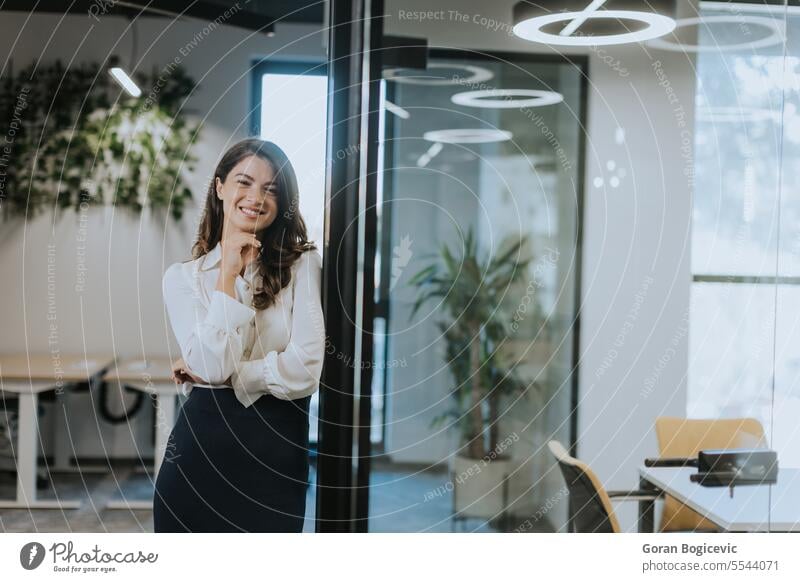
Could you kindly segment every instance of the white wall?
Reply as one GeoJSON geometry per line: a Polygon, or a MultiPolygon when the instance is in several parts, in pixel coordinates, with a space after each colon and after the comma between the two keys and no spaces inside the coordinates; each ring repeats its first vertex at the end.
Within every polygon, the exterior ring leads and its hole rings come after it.
{"type": "MultiPolygon", "coordinates": [[[[164,270],[173,262],[188,258],[209,178],[219,156],[227,146],[249,135],[250,62],[279,50],[275,58],[325,57],[322,39],[313,26],[278,24],[275,38],[223,25],[209,34],[200,33],[207,23],[197,20],[176,21],[167,27],[168,19],[142,18],[137,20],[139,69],[163,68],[179,55],[188,72],[200,84],[186,105],[189,113],[203,123],[202,137],[195,152],[199,158],[196,171],[188,178],[197,204],[187,210],[182,223],[145,214],[138,216],[111,208],[93,208],[80,215],[70,210],[59,216],[49,214],[33,220],[4,223],[0,237],[0,266],[7,275],[0,278],[0,295],[4,298],[0,352],[60,350],[61,354],[114,353],[122,357],[140,357],[145,354],[178,356],[163,308],[160,283],[164,270]],[[55,279],[54,311],[57,334],[56,345],[48,344],[48,263],[55,279]],[[84,291],[77,292],[79,254],[85,252],[86,266],[84,291]],[[199,37],[188,53],[186,45],[199,37]]],[[[12,55],[15,71],[39,58],[43,63],[59,58],[64,62],[101,61],[109,54],[118,53],[124,64],[129,62],[132,41],[127,19],[103,16],[98,24],[87,16],[32,16],[4,11],[0,17],[0,54],[12,55]]],[[[72,402],[73,431],[78,455],[117,456],[152,455],[149,435],[152,424],[150,412],[138,415],[132,435],[125,424],[116,428],[102,423],[86,422],[93,414],[88,395],[76,395],[72,402]]],[[[49,435],[45,433],[45,450],[49,451],[49,435]]]]}
{"type": "MultiPolygon", "coordinates": [[[[579,372],[578,455],[596,470],[605,485],[613,490],[637,487],[636,468],[645,457],[657,455],[653,426],[657,415],[686,415],[688,352],[687,324],[691,278],[690,261],[691,186],[684,170],[691,170],[691,149],[688,161],[681,158],[682,139],[692,140],[694,78],[686,58],[663,53],[644,54],[638,47],[612,51],[630,72],[629,78],[620,78],[614,70],[594,60],[590,75],[593,87],[590,93],[583,254],[581,329],[581,358],[579,372]],[[653,62],[661,62],[663,73],[678,101],[671,104],[655,73],[653,62]],[[681,129],[673,108],[683,107],[686,127],[681,129]],[[624,129],[624,143],[616,143],[617,128],[624,129]],[[614,174],[621,182],[616,189],[608,185],[614,174]],[[603,178],[604,187],[594,187],[593,180],[603,178]],[[625,177],[620,177],[619,168],[626,168],[625,177]],[[609,160],[617,166],[609,171],[609,160]]],[[[634,526],[635,503],[619,509],[624,527],[634,526]]]]}

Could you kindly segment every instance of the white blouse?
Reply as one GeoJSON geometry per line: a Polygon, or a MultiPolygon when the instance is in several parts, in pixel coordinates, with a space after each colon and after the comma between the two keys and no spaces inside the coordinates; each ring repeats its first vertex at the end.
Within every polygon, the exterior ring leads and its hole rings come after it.
{"type": "MultiPolygon", "coordinates": [[[[318,388],[325,351],[325,332],[321,301],[321,256],[316,250],[306,251],[293,263],[291,282],[279,293],[275,303],[266,309],[257,310],[252,307],[253,287],[261,285],[261,276],[255,275],[256,262],[249,264],[243,276],[237,276],[235,287],[237,300],[216,288],[222,247],[218,243],[209,253],[195,260],[171,265],[163,276],[163,294],[167,312],[185,364],[192,375],[204,379],[209,387],[219,387],[230,378],[237,399],[246,407],[266,393],[287,401],[311,395],[318,388]]],[[[183,383],[182,392],[187,396],[193,387],[192,383],[183,383]]]]}

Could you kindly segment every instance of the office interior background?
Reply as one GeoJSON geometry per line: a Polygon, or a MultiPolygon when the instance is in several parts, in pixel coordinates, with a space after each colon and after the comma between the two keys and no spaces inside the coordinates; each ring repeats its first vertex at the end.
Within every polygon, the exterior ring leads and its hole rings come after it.
{"type": "MultiPolygon", "coordinates": [[[[138,381],[112,376],[120,363],[180,357],[162,304],[161,277],[171,263],[189,258],[210,169],[227,146],[253,134],[283,146],[298,172],[302,213],[327,265],[343,262],[360,286],[356,347],[369,356],[361,360],[336,338],[338,319],[326,320],[331,343],[322,387],[312,402],[312,485],[308,494],[306,531],[324,531],[339,487],[358,492],[347,512],[351,529],[410,532],[573,531],[577,496],[551,441],[588,466],[606,491],[639,491],[644,459],[695,454],[709,428],[687,450],[667,454],[656,428],[659,419],[755,419],[753,443],[732,432],[728,442],[776,451],[784,487],[800,467],[798,294],[800,204],[794,186],[800,176],[800,8],[793,2],[619,2],[640,17],[601,18],[616,3],[565,2],[578,29],[566,35],[557,22],[515,29],[527,16],[514,0],[476,1],[290,2],[253,0],[245,4],[207,1],[186,9],[155,1],[164,13],[144,9],[144,3],[85,3],[70,11],[50,3],[6,2],[0,9],[4,130],[8,141],[22,135],[40,161],[35,180],[26,181],[22,157],[5,157],[0,292],[3,411],[1,531],[152,531],[151,492],[159,451],[159,405],[138,381]],[[88,358],[93,371],[75,382],[62,378],[63,393],[41,392],[36,403],[36,499],[57,502],[48,509],[20,500],[19,440],[30,418],[10,385],[33,383],[9,372],[13,363],[33,375],[31,362],[53,362],[54,355],[88,358]],[[355,33],[370,28],[361,62],[370,89],[361,141],[336,141],[335,131],[350,122],[328,97],[339,65],[330,29],[355,33]],[[93,148],[74,133],[76,118],[113,120],[118,142],[105,144],[88,177],[76,145],[93,148]],[[344,435],[358,448],[345,469],[322,466],[326,445],[344,435]],[[332,191],[336,166],[361,164],[360,189],[332,191]],[[149,76],[134,98],[105,71],[112,66],[149,76]],[[326,414],[342,403],[350,404],[352,431],[335,432],[326,414]],[[161,172],[154,201],[137,207],[137,185],[161,172]],[[165,162],[147,148],[170,135],[173,160],[165,162]],[[354,205],[350,223],[332,210],[350,194],[354,205]],[[57,126],[45,144],[35,142],[45,118],[57,126]],[[111,102],[83,98],[99,82],[111,102]],[[678,24],[672,31],[647,39],[665,20],[678,24]],[[116,166],[115,146],[136,154],[116,166]],[[329,370],[350,371],[353,383],[339,382],[329,370]],[[356,4],[369,13],[360,21],[351,11],[356,4]],[[482,435],[477,447],[466,441],[477,429],[482,435]],[[74,508],[56,507],[66,498],[80,501],[74,508]],[[84,203],[83,195],[113,201],[84,203]],[[603,44],[581,43],[600,34],[603,44]],[[51,194],[65,184],[59,203],[51,194]]],[[[649,519],[638,503],[613,503],[614,531],[637,531],[645,518],[663,524],[663,490],[649,519]]],[[[748,523],[755,529],[774,529],[776,505],[800,502],[764,494],[748,504],[748,523]]],[[[741,485],[726,511],[739,515],[749,490],[741,485]]],[[[326,271],[326,309],[337,302],[332,268],[326,271]]],[[[710,507],[705,526],[725,529],[710,507]]],[[[362,88],[340,79],[347,96],[362,88]]]]}

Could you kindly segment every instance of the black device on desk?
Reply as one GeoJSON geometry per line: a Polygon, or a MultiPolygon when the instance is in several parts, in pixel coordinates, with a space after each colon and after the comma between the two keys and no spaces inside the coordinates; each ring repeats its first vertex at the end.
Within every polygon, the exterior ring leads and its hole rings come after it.
{"type": "Polygon", "coordinates": [[[715,449],[700,451],[697,458],[668,458],[646,459],[645,466],[652,467],[697,467],[698,472],[689,476],[691,480],[705,486],[725,486],[763,484],[773,484],[777,482],[778,470],[777,452],[766,449],[715,449]]]}
{"type": "Polygon", "coordinates": [[[777,452],[766,449],[729,449],[727,450],[712,450],[700,451],[698,458],[698,473],[689,477],[695,482],[709,486],[726,486],[756,484],[773,484],[777,482],[778,470],[777,452]]]}

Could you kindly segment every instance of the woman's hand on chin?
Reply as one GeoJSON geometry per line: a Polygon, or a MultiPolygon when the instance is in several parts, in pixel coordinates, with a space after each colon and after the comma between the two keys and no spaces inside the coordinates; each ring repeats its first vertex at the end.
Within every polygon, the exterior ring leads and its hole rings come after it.
{"type": "Polygon", "coordinates": [[[244,232],[236,232],[224,238],[221,242],[222,248],[222,265],[220,273],[221,277],[235,279],[245,268],[250,263],[257,259],[259,255],[261,244],[255,234],[244,232]]]}

